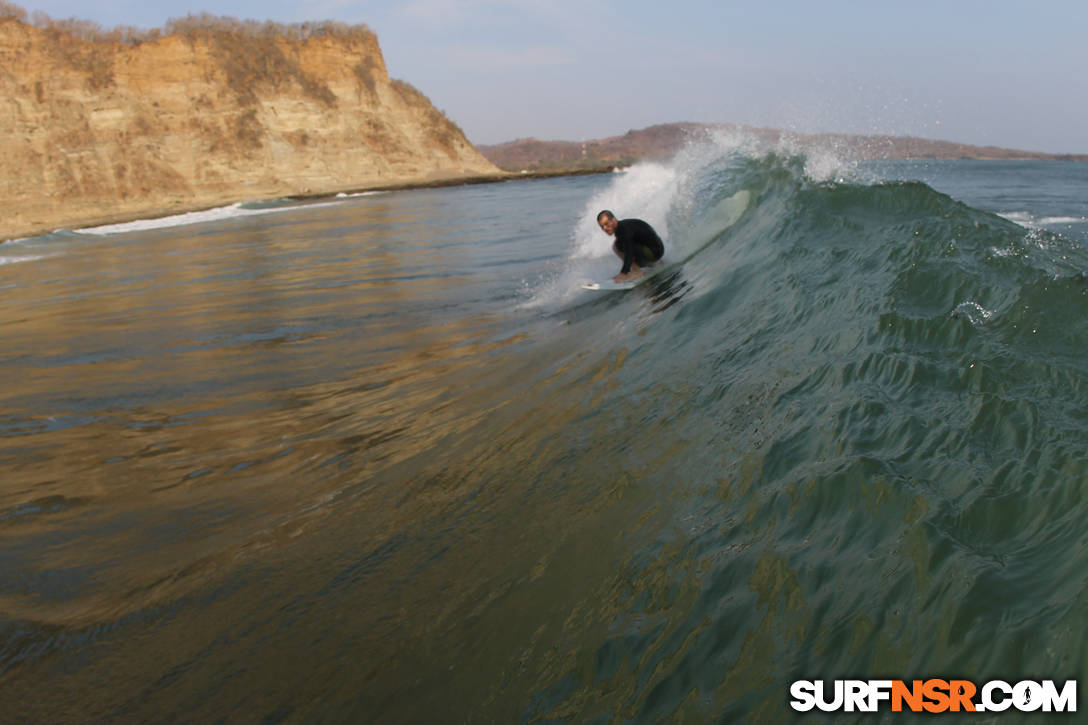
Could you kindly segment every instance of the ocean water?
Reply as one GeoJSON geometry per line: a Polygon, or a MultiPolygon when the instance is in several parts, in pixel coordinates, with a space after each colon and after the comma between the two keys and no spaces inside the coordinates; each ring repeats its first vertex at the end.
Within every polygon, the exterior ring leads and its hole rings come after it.
{"type": "Polygon", "coordinates": [[[175,218],[49,235],[0,245],[0,717],[12,722],[790,722],[789,684],[798,679],[1082,679],[1088,668],[1088,164],[977,161],[862,163],[807,149],[765,148],[721,137],[622,173],[235,207],[175,218]],[[619,267],[593,217],[601,207],[649,220],[666,238],[668,269],[630,292],[581,291],[579,282],[609,278],[619,267]]]}

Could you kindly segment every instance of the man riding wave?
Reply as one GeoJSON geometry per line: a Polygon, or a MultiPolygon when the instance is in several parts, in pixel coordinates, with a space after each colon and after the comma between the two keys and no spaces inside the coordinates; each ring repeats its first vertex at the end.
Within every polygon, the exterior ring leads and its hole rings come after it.
{"type": "Polygon", "coordinates": [[[610,210],[603,210],[597,214],[597,223],[606,234],[616,237],[612,249],[623,262],[622,270],[613,278],[616,283],[635,280],[643,275],[643,269],[661,259],[664,253],[664,244],[653,228],[643,220],[633,218],[618,220],[610,210]]]}

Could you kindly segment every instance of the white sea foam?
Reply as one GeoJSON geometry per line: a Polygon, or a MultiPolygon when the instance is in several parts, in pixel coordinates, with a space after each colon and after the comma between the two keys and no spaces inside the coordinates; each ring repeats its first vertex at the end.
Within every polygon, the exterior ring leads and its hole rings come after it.
{"type": "Polygon", "coordinates": [[[1038,217],[1027,211],[1008,211],[1006,212],[998,212],[1000,216],[1021,226],[1032,228],[1039,229],[1051,226],[1088,223],[1088,217],[1058,216],[1042,217],[1038,217]]]}
{"type": "Polygon", "coordinates": [[[642,219],[654,227],[663,238],[668,238],[667,214],[677,193],[679,175],[676,169],[657,163],[639,163],[614,176],[614,181],[592,198],[586,205],[575,226],[573,257],[578,258],[614,257],[608,239],[601,231],[596,221],[597,212],[608,208],[620,219],[633,217],[642,219]]]}
{"type": "Polygon", "coordinates": [[[1006,219],[1022,226],[1029,226],[1033,217],[1030,212],[1024,211],[1007,211],[1005,212],[998,212],[998,215],[1006,219]]]}
{"type": "Polygon", "coordinates": [[[366,191],[364,192],[349,193],[343,192],[336,194],[336,198],[340,199],[351,198],[355,198],[371,196],[388,193],[384,191],[366,191]]]}
{"type": "Polygon", "coordinates": [[[158,218],[139,220],[129,222],[78,229],[79,234],[108,235],[144,231],[203,223],[236,218],[332,205],[341,202],[326,202],[317,204],[280,206],[260,208],[246,208],[242,204],[238,204],[158,218]]]}
{"type": "Polygon", "coordinates": [[[0,256],[0,266],[44,259],[53,255],[27,255],[25,256],[0,256]]]}
{"type": "Polygon", "coordinates": [[[974,301],[966,301],[959,304],[955,309],[956,313],[966,318],[973,326],[978,327],[984,324],[992,318],[996,311],[986,308],[974,301]]]}

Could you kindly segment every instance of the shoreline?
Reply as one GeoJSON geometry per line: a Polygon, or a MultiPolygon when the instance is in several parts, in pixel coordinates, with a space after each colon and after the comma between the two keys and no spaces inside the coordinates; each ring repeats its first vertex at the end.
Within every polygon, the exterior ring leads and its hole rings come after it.
{"type": "Polygon", "coordinates": [[[339,189],[330,191],[263,197],[246,197],[227,195],[216,203],[181,204],[149,213],[127,214],[121,213],[81,219],[70,224],[60,223],[16,231],[10,238],[0,239],[0,245],[51,234],[61,230],[75,231],[94,227],[165,218],[185,214],[206,211],[236,204],[267,202],[277,200],[305,202],[335,199],[339,196],[373,192],[406,191],[507,182],[524,179],[539,179],[612,173],[614,166],[583,169],[513,172],[452,177],[339,189]]]}
{"type": "Polygon", "coordinates": [[[572,176],[580,176],[612,173],[616,167],[612,165],[582,169],[572,169],[537,171],[505,171],[498,175],[493,174],[432,180],[417,182],[408,182],[352,189],[339,190],[335,192],[319,192],[281,197],[292,200],[303,201],[335,198],[340,194],[355,194],[371,192],[402,191],[508,182],[523,179],[539,179],[572,176]]]}
{"type": "MultiPolygon", "coordinates": [[[[540,170],[502,171],[497,174],[483,174],[471,176],[458,176],[388,184],[351,187],[329,191],[273,196],[244,197],[236,195],[227,195],[213,203],[182,204],[148,213],[127,214],[121,213],[82,219],[69,225],[62,223],[19,230],[10,237],[0,239],[0,245],[47,235],[63,230],[74,231],[94,227],[165,218],[190,213],[196,213],[238,204],[268,202],[278,200],[305,202],[335,199],[339,196],[377,192],[406,191],[508,182],[513,181],[596,175],[613,173],[620,163],[592,167],[540,170]]],[[[1086,163],[1077,158],[1033,159],[1011,159],[979,156],[950,159],[919,157],[884,160],[893,161],[949,161],[1030,162],[1039,161],[1069,163],[1086,163]]]]}

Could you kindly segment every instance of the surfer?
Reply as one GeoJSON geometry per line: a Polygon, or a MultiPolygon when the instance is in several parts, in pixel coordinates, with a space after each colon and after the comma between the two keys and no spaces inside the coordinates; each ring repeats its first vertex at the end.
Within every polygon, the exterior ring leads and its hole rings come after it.
{"type": "Polygon", "coordinates": [[[643,268],[661,259],[664,253],[663,242],[651,226],[643,220],[633,218],[618,220],[610,210],[603,210],[597,214],[597,223],[606,234],[616,237],[612,249],[623,262],[622,270],[613,278],[615,282],[623,282],[633,280],[642,276],[643,268]]]}

